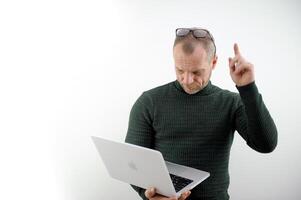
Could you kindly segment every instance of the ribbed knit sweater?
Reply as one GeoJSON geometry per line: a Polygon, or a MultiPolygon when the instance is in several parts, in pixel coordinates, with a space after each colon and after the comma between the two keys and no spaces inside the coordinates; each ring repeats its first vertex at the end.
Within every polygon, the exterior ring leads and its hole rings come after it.
{"type": "MultiPolygon", "coordinates": [[[[228,191],[229,181],[229,176],[228,167],[230,151],[235,131],[237,131],[251,148],[259,152],[266,153],[273,151],[277,144],[277,132],[276,127],[264,103],[255,83],[253,82],[245,86],[237,87],[239,93],[230,92],[213,85],[210,81],[207,86],[195,94],[187,94],[177,80],[155,88],[145,92],[140,96],[131,109],[128,130],[125,141],[134,144],[157,150],[161,152],[165,160],[210,172],[210,177],[193,189],[188,200],[225,200],[229,199],[228,191]]],[[[133,186],[142,198],[147,199],[144,195],[144,189],[133,186]]]]}

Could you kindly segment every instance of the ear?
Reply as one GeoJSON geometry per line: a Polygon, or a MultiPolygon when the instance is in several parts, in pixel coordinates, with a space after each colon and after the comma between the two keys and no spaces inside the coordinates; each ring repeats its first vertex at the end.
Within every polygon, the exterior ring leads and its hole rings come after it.
{"type": "Polygon", "coordinates": [[[215,69],[216,64],[217,64],[218,57],[219,56],[215,55],[211,62],[212,70],[215,69]]]}

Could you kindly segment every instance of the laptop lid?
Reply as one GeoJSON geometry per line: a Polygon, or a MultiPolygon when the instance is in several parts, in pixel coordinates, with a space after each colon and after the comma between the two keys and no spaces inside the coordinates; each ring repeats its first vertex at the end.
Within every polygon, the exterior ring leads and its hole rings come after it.
{"type": "Polygon", "coordinates": [[[174,196],[177,194],[173,186],[169,173],[162,155],[159,151],[154,150],[131,144],[117,142],[98,137],[92,136],[92,139],[100,155],[107,170],[111,177],[124,182],[146,189],[150,188],[155,186],[157,193],[162,194],[166,196],[174,196]]]}

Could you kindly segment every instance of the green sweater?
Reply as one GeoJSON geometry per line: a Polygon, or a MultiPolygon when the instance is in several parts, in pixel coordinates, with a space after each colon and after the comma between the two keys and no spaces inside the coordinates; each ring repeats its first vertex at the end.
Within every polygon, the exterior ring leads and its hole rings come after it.
{"type": "MultiPolygon", "coordinates": [[[[158,150],[162,153],[165,160],[210,172],[210,177],[192,190],[189,200],[200,200],[204,199],[209,200],[224,200],[229,199],[228,191],[229,181],[229,176],[228,167],[230,151],[235,131],[237,131],[251,148],[259,152],[266,153],[273,151],[277,144],[277,129],[270,115],[254,82],[242,87],[237,87],[239,94],[225,90],[213,85],[209,82],[207,86],[196,94],[187,94],[182,88],[178,80],[150,90],[143,93],[138,99],[133,106],[130,114],[128,130],[125,141],[134,144],[158,150]]],[[[144,189],[133,186],[142,198],[147,199],[144,195],[144,189]]]]}

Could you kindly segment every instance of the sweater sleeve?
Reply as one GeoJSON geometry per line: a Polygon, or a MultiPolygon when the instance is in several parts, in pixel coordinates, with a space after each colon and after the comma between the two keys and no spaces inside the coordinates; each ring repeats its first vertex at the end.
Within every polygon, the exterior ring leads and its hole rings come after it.
{"type": "Polygon", "coordinates": [[[235,115],[235,127],[238,132],[244,139],[251,148],[259,152],[264,153],[269,153],[273,151],[277,145],[277,140],[278,136],[277,131],[275,124],[266,107],[255,83],[255,81],[245,86],[237,87],[240,95],[240,104],[236,110],[235,115]]]}
{"type": "MultiPolygon", "coordinates": [[[[151,103],[150,98],[147,98],[145,94],[142,94],[135,103],[132,108],[130,114],[127,134],[126,137],[125,142],[145,147],[149,148],[153,148],[153,139],[154,131],[152,127],[152,114],[150,109],[151,103]]],[[[142,199],[147,200],[147,199],[144,194],[145,190],[145,189],[132,185],[133,189],[137,191],[139,195],[142,199]]]]}

